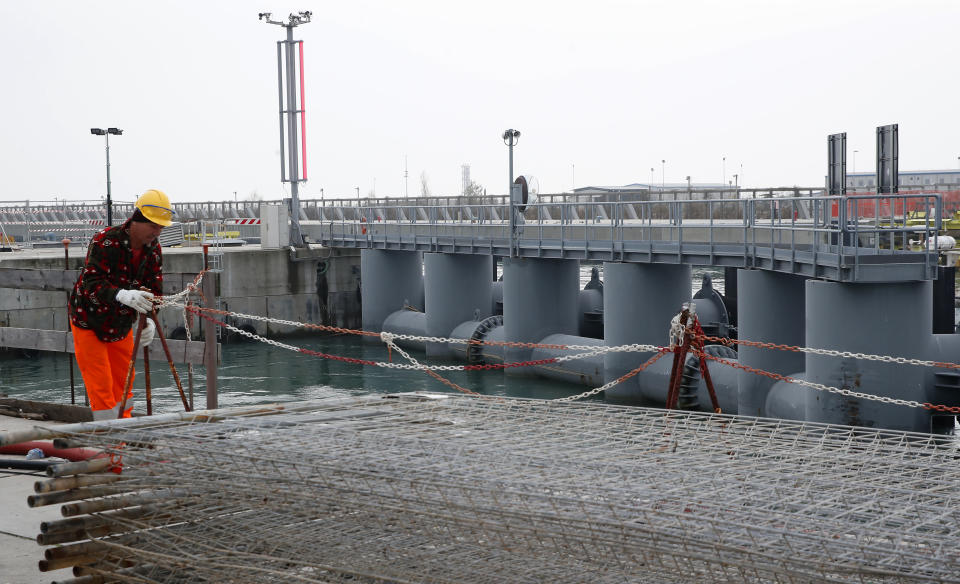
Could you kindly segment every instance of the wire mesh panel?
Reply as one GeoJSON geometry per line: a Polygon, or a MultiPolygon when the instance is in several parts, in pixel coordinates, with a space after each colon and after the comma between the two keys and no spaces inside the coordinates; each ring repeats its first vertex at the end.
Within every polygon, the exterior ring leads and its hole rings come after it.
{"type": "Polygon", "coordinates": [[[51,569],[75,564],[77,574],[97,574],[128,582],[662,582],[960,581],[960,466],[956,441],[939,436],[654,409],[516,399],[409,395],[337,399],[264,408],[255,415],[233,415],[230,409],[168,422],[146,419],[118,424],[88,424],[69,439],[122,456],[123,472],[76,477],[95,482],[58,499],[74,479],[58,478],[36,486],[63,505],[66,520],[43,524],[40,542],[68,544],[46,550],[51,569]]]}

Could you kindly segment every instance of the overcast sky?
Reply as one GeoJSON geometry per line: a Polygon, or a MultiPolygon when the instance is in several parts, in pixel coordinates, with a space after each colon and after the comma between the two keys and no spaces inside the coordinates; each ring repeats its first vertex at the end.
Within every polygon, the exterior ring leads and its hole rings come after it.
{"type": "Polygon", "coordinates": [[[282,197],[289,191],[280,181],[276,46],[286,29],[257,21],[258,12],[267,11],[283,21],[291,11],[312,10],[314,22],[295,28],[295,38],[304,40],[308,176],[300,197],[344,196],[420,194],[422,173],[432,194],[459,194],[462,164],[470,164],[472,178],[491,193],[506,192],[509,154],[500,134],[509,127],[523,132],[515,149],[515,171],[538,177],[542,193],[590,185],[620,185],[633,182],[732,181],[751,187],[821,185],[826,171],[826,135],[847,131],[849,169],[873,169],[875,126],[899,123],[901,170],[959,167],[958,112],[960,105],[960,3],[955,0],[650,1],[584,0],[579,2],[507,0],[472,2],[358,0],[336,2],[204,1],[19,2],[1,0],[2,124],[0,143],[0,200],[99,199],[106,191],[104,140],[88,128],[114,126],[125,132],[110,142],[113,199],[131,201],[146,188],[164,189],[175,202],[282,197]]]}

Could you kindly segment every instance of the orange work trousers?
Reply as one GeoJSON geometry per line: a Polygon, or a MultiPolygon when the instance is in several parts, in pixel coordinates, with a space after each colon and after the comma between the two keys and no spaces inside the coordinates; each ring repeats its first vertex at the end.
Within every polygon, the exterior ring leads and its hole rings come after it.
{"type": "MultiPolygon", "coordinates": [[[[92,411],[94,420],[116,419],[123,399],[124,382],[127,374],[133,349],[133,330],[125,338],[115,342],[105,342],[100,340],[93,331],[79,328],[71,323],[76,360],[82,376],[92,411]]],[[[131,389],[128,393],[126,407],[122,417],[131,417],[133,406],[131,381],[131,389]]]]}

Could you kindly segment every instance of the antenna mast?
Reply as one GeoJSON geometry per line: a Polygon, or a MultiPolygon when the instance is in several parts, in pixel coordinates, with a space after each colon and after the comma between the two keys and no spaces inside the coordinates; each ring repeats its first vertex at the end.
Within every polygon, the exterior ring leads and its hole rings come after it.
{"type": "Polygon", "coordinates": [[[260,20],[286,28],[286,40],[277,42],[278,85],[281,158],[281,182],[289,182],[291,187],[291,197],[289,201],[289,210],[291,222],[290,245],[298,247],[304,245],[300,225],[300,207],[298,193],[299,183],[307,180],[305,132],[304,77],[303,60],[303,41],[294,41],[293,36],[293,29],[299,25],[309,23],[313,14],[309,11],[302,11],[295,14],[290,14],[286,23],[272,19],[270,12],[263,12],[258,15],[260,20]],[[299,57],[299,75],[297,75],[297,57],[299,57]],[[299,124],[300,142],[298,146],[298,123],[299,124]]]}

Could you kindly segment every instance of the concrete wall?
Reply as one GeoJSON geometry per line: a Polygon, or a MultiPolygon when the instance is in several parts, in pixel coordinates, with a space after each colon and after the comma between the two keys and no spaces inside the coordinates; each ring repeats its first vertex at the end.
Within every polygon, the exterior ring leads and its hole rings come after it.
{"type": "MultiPolygon", "coordinates": [[[[311,249],[298,251],[294,257],[289,250],[262,250],[257,245],[224,249],[218,287],[220,309],[279,319],[331,325],[346,328],[360,328],[359,252],[351,250],[311,249]]],[[[62,330],[67,328],[67,292],[6,289],[0,289],[0,326],[62,330]]],[[[199,272],[203,262],[201,248],[165,248],[164,253],[164,272],[199,272]]],[[[0,267],[63,269],[64,263],[62,251],[59,256],[45,255],[34,252],[20,252],[0,257],[0,267]]],[[[289,334],[294,331],[293,327],[242,319],[227,318],[227,322],[235,326],[248,325],[259,334],[270,336],[289,334]]],[[[165,309],[160,312],[161,325],[167,335],[183,325],[183,311],[165,309]]],[[[82,268],[84,249],[71,247],[70,269],[82,268]]],[[[194,333],[197,338],[202,328],[195,324],[194,333]]],[[[167,287],[166,293],[180,291],[167,287]]]]}

